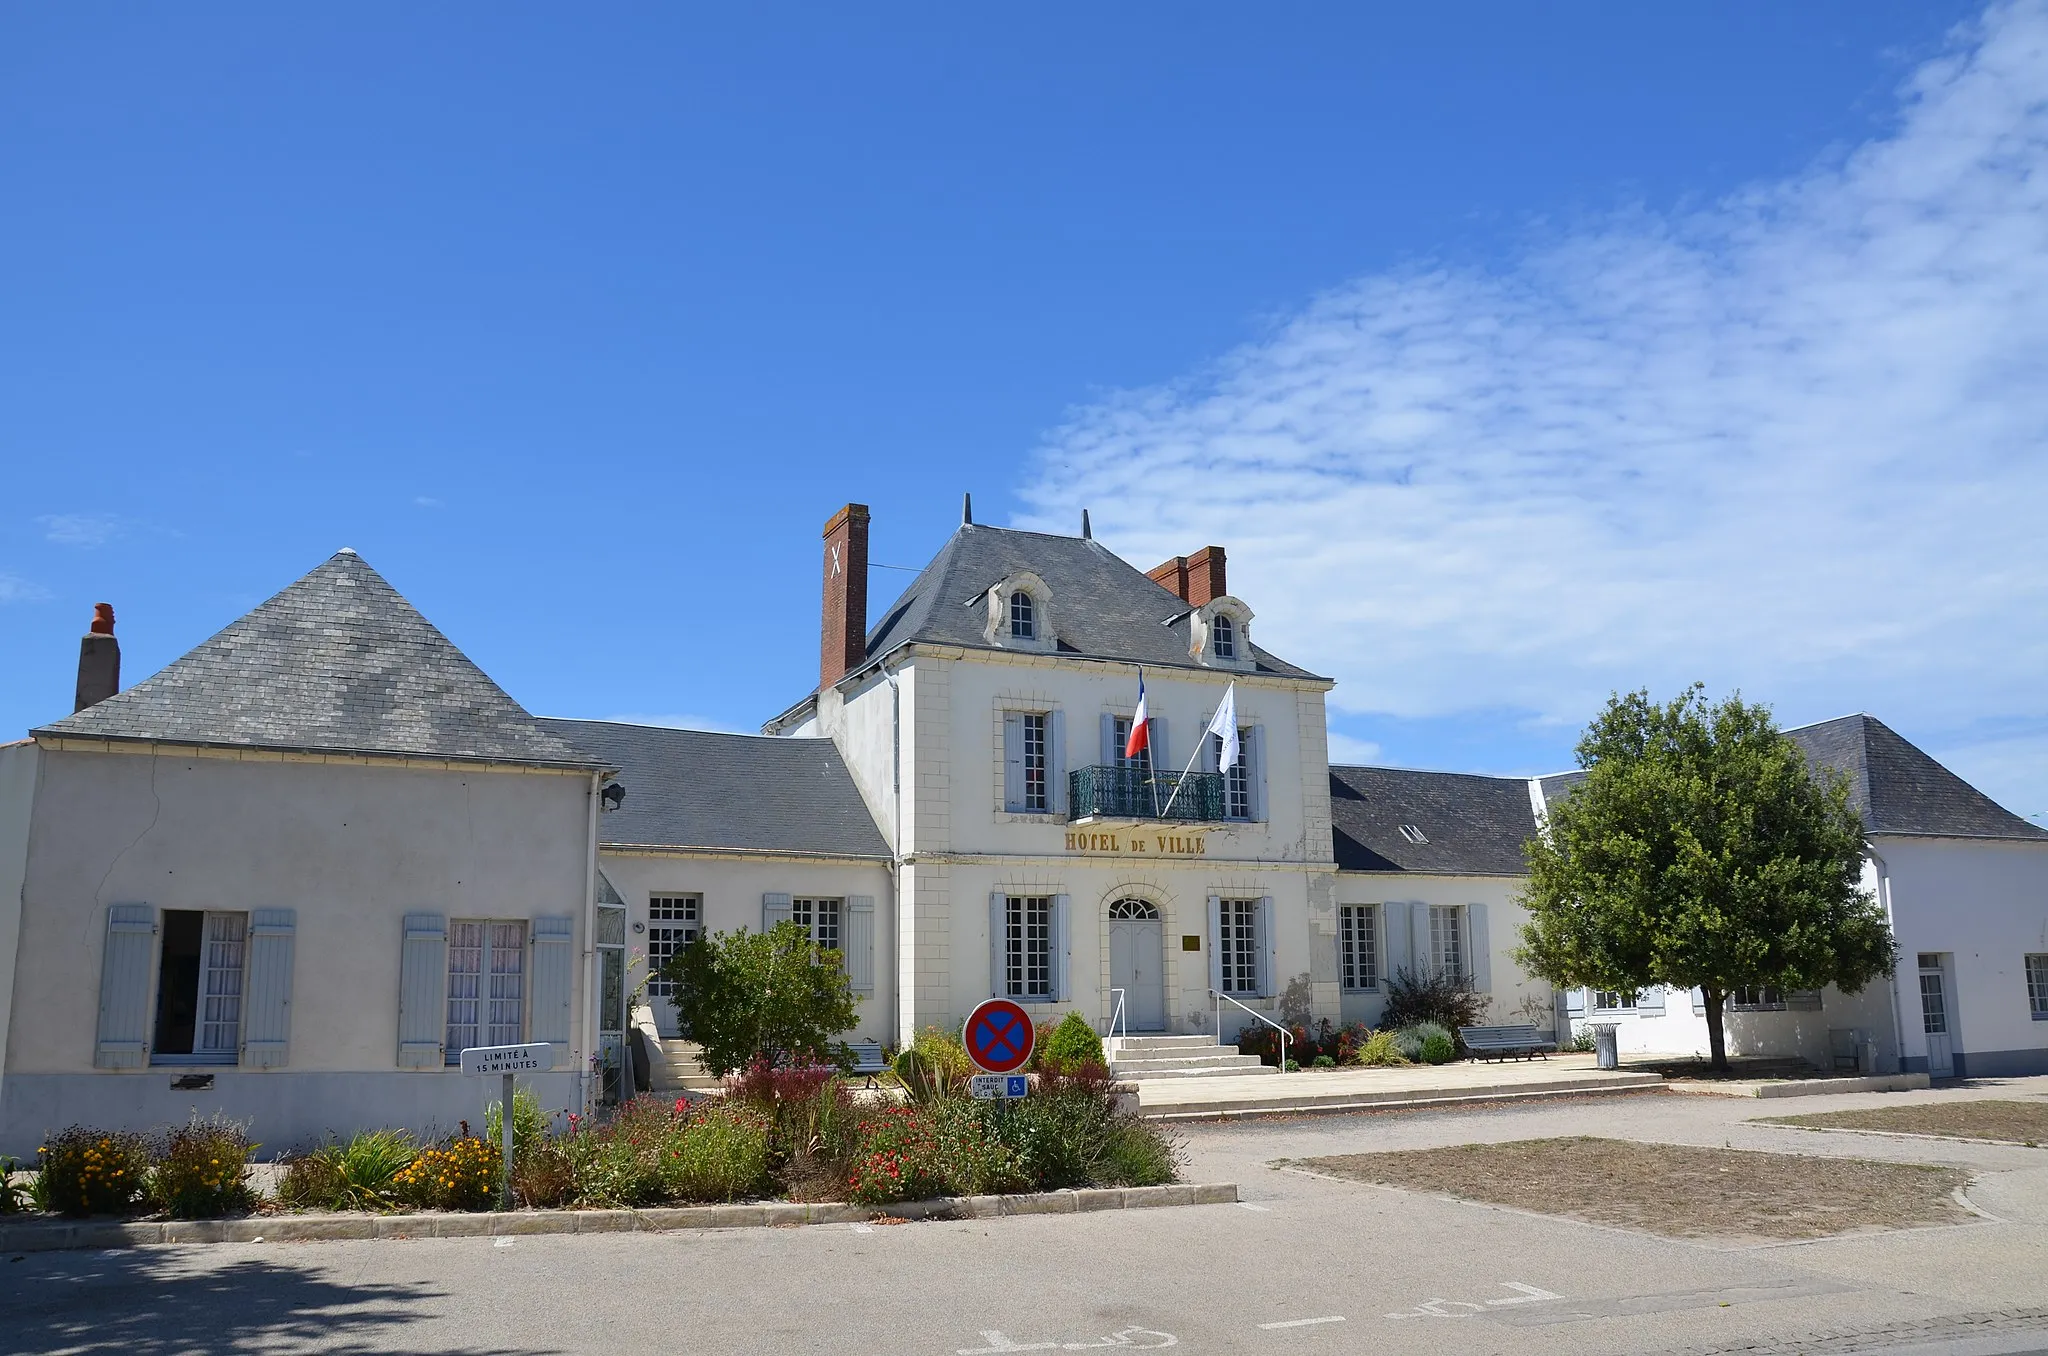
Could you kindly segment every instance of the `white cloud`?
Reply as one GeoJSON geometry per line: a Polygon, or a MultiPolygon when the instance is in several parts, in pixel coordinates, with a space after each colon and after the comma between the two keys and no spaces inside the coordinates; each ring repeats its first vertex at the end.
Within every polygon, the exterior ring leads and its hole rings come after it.
{"type": "Polygon", "coordinates": [[[0,573],[0,603],[43,601],[50,596],[47,590],[32,582],[11,574],[0,573]]]}
{"type": "Polygon", "coordinates": [[[1026,491],[1030,525],[1065,531],[1081,505],[1093,508],[1098,535],[1141,564],[1212,541],[1230,547],[1233,591],[1252,603],[1262,644],[1339,678],[1333,709],[1425,718],[1504,707],[1576,727],[1613,687],[1737,686],[1799,720],[1867,708],[1896,726],[1957,728],[1986,713],[2044,714],[2048,603],[2048,2],[1997,5],[1909,79],[1886,133],[1784,182],[1760,184],[1700,211],[1627,213],[1533,239],[1497,269],[1422,266],[1355,279],[1181,383],[1107,396],[1047,436],[1026,491]]]}
{"type": "Polygon", "coordinates": [[[413,502],[416,507],[425,508],[439,508],[443,506],[443,501],[437,498],[426,496],[415,496],[413,502]]]}
{"type": "Polygon", "coordinates": [[[1331,731],[1328,735],[1328,757],[1331,764],[1356,765],[1376,763],[1382,758],[1383,749],[1378,743],[1331,731]]]}
{"type": "Polygon", "coordinates": [[[120,520],[110,515],[90,514],[60,514],[40,516],[37,521],[44,528],[46,540],[61,545],[91,548],[102,546],[120,534],[121,528],[120,520]]]}
{"type": "Polygon", "coordinates": [[[740,730],[727,723],[696,714],[667,714],[628,713],[605,716],[599,719],[619,723],[729,733],[756,734],[759,730],[740,730]]]}

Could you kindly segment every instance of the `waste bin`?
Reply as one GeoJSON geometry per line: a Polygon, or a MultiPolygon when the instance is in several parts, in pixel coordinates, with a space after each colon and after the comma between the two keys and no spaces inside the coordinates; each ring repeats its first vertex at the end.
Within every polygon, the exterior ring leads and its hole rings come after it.
{"type": "Polygon", "coordinates": [[[1596,1061],[1596,1068],[1603,1070],[1618,1070],[1618,1060],[1617,1027],[1613,1025],[1596,1025],[1591,1028],[1594,1038],[1596,1061]]]}

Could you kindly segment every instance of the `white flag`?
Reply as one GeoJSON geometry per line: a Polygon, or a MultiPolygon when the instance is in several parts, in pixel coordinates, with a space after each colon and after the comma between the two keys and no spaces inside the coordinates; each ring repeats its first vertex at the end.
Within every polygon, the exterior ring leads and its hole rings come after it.
{"type": "Polygon", "coordinates": [[[1240,742],[1235,707],[1234,682],[1227,687],[1222,701],[1205,731],[1205,735],[1215,735],[1220,740],[1219,771],[1227,771],[1238,762],[1240,754],[1240,742]]]}

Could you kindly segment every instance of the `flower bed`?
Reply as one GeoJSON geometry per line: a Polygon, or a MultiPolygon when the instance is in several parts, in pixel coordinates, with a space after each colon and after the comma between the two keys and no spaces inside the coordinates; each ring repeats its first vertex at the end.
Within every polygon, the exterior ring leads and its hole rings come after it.
{"type": "MultiPolygon", "coordinates": [[[[531,1208],[620,1209],[771,1199],[870,1206],[931,1198],[1167,1184],[1177,1177],[1179,1147],[1162,1128],[1118,1110],[1114,1084],[1100,1064],[1038,1074],[1034,1096],[1009,1104],[969,1100],[953,1084],[888,1106],[858,1106],[845,1079],[829,1068],[756,1068],[728,1081],[725,1097],[695,1101],[640,1098],[598,1122],[569,1115],[556,1127],[528,1092],[515,1099],[512,1180],[517,1202],[531,1208]]],[[[399,1129],[370,1131],[283,1159],[274,1195],[259,1195],[251,1178],[252,1145],[232,1122],[202,1122],[153,1138],[73,1127],[46,1143],[24,1200],[10,1190],[7,1203],[65,1215],[158,1213],[190,1219],[256,1211],[482,1211],[495,1204],[502,1172],[496,1113],[484,1134],[423,1141],[399,1129]]]]}

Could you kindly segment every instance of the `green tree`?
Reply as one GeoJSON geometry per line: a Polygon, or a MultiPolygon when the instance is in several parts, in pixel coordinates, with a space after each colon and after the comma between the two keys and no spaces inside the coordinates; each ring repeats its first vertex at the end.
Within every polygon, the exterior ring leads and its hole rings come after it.
{"type": "Polygon", "coordinates": [[[1767,708],[1733,697],[1712,705],[1697,684],[1661,707],[1643,691],[1613,697],[1576,746],[1585,780],[1548,810],[1548,833],[1529,844],[1530,882],[1521,898],[1529,914],[1518,956],[1526,969],[1556,985],[1634,992],[1656,983],[1703,991],[1714,1068],[1727,1069],[1723,1008],[1731,992],[1746,985],[1813,990],[1831,983],[1849,994],[1895,969],[1897,947],[1880,906],[1861,890],[1863,828],[1841,774],[1809,767],[1800,750],[1775,727],[1767,708]]]}
{"type": "Polygon", "coordinates": [[[700,1044],[704,1068],[721,1078],[744,1068],[758,1058],[778,1067],[810,1062],[849,1064],[847,1048],[831,1039],[856,1025],[854,998],[839,952],[815,947],[803,926],[784,920],[767,934],[744,930],[700,936],[665,963],[661,977],[670,984],[682,1034],[700,1044]]]}

